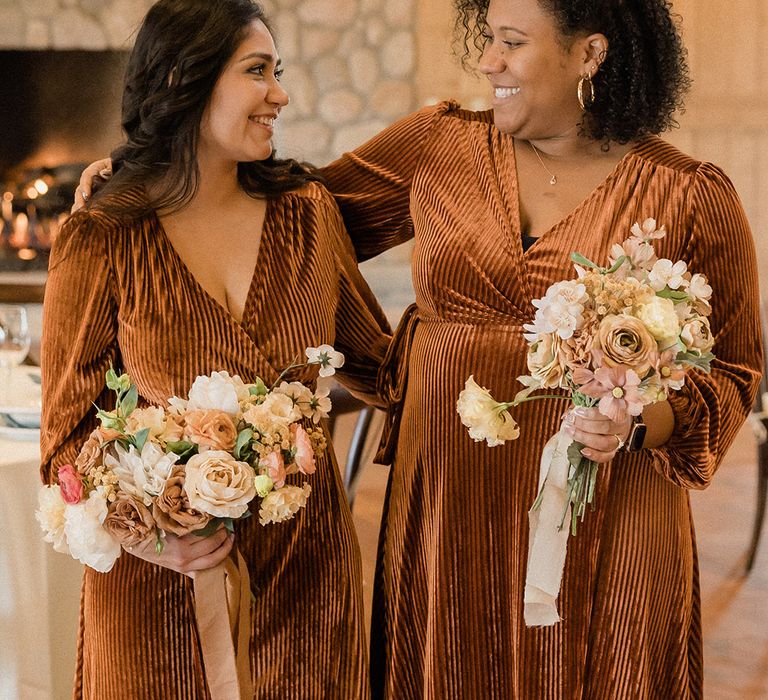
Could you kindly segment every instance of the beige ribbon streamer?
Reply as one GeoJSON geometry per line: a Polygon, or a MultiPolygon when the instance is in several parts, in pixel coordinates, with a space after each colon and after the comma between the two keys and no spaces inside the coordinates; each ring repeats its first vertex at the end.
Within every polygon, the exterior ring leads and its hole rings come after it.
{"type": "Polygon", "coordinates": [[[567,505],[568,483],[570,468],[567,451],[573,439],[562,429],[545,444],[540,462],[539,489],[537,500],[541,499],[539,508],[529,510],[529,545],[526,578],[524,593],[524,618],[526,626],[551,626],[560,621],[556,603],[560,590],[568,541],[571,506],[567,505]],[[564,526],[560,529],[564,510],[565,514],[564,526]]]}
{"type": "Polygon", "coordinates": [[[212,700],[252,700],[254,693],[250,670],[250,609],[251,599],[248,569],[240,552],[235,549],[236,553],[214,568],[196,572],[194,580],[195,611],[207,683],[212,700]]]}

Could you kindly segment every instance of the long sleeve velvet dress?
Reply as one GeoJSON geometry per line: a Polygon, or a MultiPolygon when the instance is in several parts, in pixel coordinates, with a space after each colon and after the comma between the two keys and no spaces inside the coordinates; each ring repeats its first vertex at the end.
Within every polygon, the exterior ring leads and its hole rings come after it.
{"type": "MultiPolygon", "coordinates": [[[[312,184],[269,200],[258,259],[241,323],[205,292],[176,253],[155,214],[125,223],[95,207],[72,217],[64,227],[52,253],[44,312],[43,371],[42,477],[50,483],[58,466],[73,462],[86,436],[96,425],[92,401],[105,406],[104,375],[111,363],[131,374],[144,402],[162,404],[172,395],[184,396],[197,375],[223,369],[250,382],[258,375],[268,384],[307,347],[329,342],[346,355],[345,381],[360,393],[374,393],[377,370],[389,342],[387,322],[360,273],[334,201],[322,186],[312,184]]],[[[313,490],[306,507],[291,521],[262,528],[256,516],[236,525],[236,544],[247,561],[254,598],[251,635],[252,671],[257,698],[367,698],[369,694],[360,551],[335,460],[330,448],[309,480],[313,490]]],[[[75,697],[96,700],[187,700],[208,698],[194,617],[191,579],[124,553],[106,575],[86,568],[83,583],[75,697]]],[[[122,194],[123,202],[135,201],[138,192],[122,194]]],[[[295,378],[313,382],[316,371],[295,378]]]]}
{"type": "Polygon", "coordinates": [[[381,390],[397,403],[391,422],[396,439],[383,520],[375,592],[371,653],[373,696],[405,700],[427,698],[481,700],[672,699],[702,697],[702,650],[696,550],[688,491],[707,487],[751,406],[761,369],[754,244],[739,200],[729,180],[713,165],[695,161],[653,136],[641,139],[606,178],[577,208],[523,251],[513,139],[494,128],[491,113],[470,113],[448,103],[409,116],[323,171],[362,260],[414,236],[413,273],[416,300],[395,336],[391,366],[383,375],[381,390]],[[600,469],[594,509],[570,541],[559,603],[562,622],[550,628],[526,628],[522,617],[528,536],[527,512],[535,498],[542,446],[558,430],[565,403],[556,400],[527,403],[514,410],[522,431],[518,440],[493,448],[472,441],[456,413],[456,400],[469,374],[499,398],[512,398],[520,388],[515,377],[527,373],[522,325],[533,317],[532,299],[542,296],[551,283],[574,276],[569,253],[577,250],[593,260],[605,261],[612,245],[628,237],[632,223],[652,217],[670,233],[658,246],[659,257],[686,260],[692,270],[706,274],[714,290],[712,323],[717,357],[711,375],[692,373],[683,390],[670,398],[676,421],[673,437],[662,448],[622,454],[600,469]]]}

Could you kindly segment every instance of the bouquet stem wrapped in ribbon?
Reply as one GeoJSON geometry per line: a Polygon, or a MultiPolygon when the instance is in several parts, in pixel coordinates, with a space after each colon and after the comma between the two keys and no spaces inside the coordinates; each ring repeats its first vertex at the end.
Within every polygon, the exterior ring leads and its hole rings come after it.
{"type": "MultiPolygon", "coordinates": [[[[313,475],[317,459],[326,449],[325,434],[317,425],[332,407],[326,391],[313,391],[300,383],[283,381],[289,371],[318,364],[320,376],[329,376],[343,364],[344,357],[327,345],[306,349],[307,361],[292,363],[269,389],[259,377],[250,385],[224,371],[196,378],[186,399],[171,397],[165,406],[138,407],[138,390],[127,375],[108,370],[106,384],[116,395],[115,410],[96,409],[101,426],[92,432],[74,463],[58,467],[57,484],[41,487],[37,517],[46,536],[56,550],[68,554],[101,573],[109,572],[123,552],[151,540],[160,556],[168,536],[209,535],[222,526],[234,532],[234,522],[251,516],[251,504],[259,497],[258,517],[262,525],[287,521],[305,506],[311,491],[309,483],[289,485],[286,478],[294,474],[313,475]]],[[[217,567],[193,573],[196,616],[209,689],[213,700],[241,700],[253,697],[249,658],[251,593],[248,570],[237,548],[217,567]]]]}
{"type": "MultiPolygon", "coordinates": [[[[573,408],[596,407],[600,413],[616,423],[641,414],[645,406],[665,400],[670,392],[682,389],[689,368],[709,372],[714,342],[709,324],[711,288],[703,275],[689,272],[685,262],[658,258],[652,244],[667,234],[652,218],[633,226],[630,238],[612,248],[608,267],[601,267],[576,252],[572,256],[578,279],[553,283],[543,298],[532,301],[536,311],[533,323],[523,326],[529,346],[527,361],[530,374],[518,378],[524,387],[510,402],[498,402],[470,376],[457,402],[457,409],[472,438],[494,447],[519,436],[519,429],[508,410],[524,402],[541,399],[570,399],[573,408]],[[568,394],[536,394],[532,392],[564,388],[568,394]]],[[[524,607],[526,626],[552,625],[560,620],[555,603],[559,594],[569,534],[576,535],[578,522],[583,521],[594,496],[598,474],[598,464],[582,455],[583,446],[567,434],[565,425],[543,446],[537,494],[529,514],[530,533],[524,607]]]]}

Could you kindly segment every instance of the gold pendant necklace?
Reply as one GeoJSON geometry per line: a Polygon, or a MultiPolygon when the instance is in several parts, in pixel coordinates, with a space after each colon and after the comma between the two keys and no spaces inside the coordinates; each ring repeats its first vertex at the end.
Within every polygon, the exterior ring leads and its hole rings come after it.
{"type": "Polygon", "coordinates": [[[557,183],[557,178],[555,174],[545,165],[540,155],[538,150],[533,143],[529,141],[529,143],[533,150],[542,167],[550,176],[549,184],[554,187],[557,183]]]}

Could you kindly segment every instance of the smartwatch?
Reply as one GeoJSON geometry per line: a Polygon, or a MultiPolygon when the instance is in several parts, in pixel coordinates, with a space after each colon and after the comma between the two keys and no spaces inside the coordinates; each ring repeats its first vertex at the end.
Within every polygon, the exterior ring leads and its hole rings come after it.
{"type": "Polygon", "coordinates": [[[644,446],[646,436],[647,428],[646,424],[643,422],[642,415],[633,416],[632,426],[625,444],[627,452],[636,452],[642,450],[644,446]]]}

